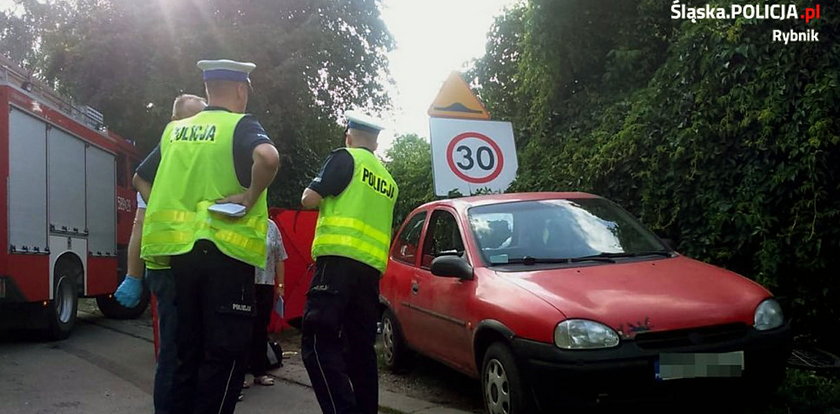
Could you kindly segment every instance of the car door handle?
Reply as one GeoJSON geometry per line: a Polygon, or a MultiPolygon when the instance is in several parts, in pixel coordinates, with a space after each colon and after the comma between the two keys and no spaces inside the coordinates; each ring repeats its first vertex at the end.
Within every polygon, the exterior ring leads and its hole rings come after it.
{"type": "Polygon", "coordinates": [[[416,295],[419,291],[419,283],[415,281],[412,281],[411,288],[412,294],[416,295]]]}

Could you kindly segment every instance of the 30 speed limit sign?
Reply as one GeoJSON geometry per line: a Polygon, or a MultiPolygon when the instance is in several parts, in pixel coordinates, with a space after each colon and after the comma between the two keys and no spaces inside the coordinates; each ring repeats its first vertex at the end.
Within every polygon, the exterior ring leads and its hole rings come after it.
{"type": "Polygon", "coordinates": [[[504,165],[504,155],[499,146],[491,137],[475,132],[465,132],[455,137],[450,141],[445,154],[450,169],[454,174],[468,183],[481,184],[491,182],[500,175],[504,165]]]}
{"type": "Polygon", "coordinates": [[[515,177],[518,166],[512,128],[509,122],[439,118],[431,118],[430,125],[435,191],[437,195],[446,195],[456,189],[466,196],[482,189],[489,189],[493,191],[505,191],[515,177]]]}

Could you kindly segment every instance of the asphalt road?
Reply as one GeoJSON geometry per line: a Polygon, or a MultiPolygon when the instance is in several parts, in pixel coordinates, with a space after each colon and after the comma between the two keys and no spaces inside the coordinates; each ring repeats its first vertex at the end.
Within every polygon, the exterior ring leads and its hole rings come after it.
{"type": "MultiPolygon", "coordinates": [[[[55,342],[43,342],[26,333],[0,333],[0,413],[40,414],[45,413],[89,414],[110,413],[130,414],[135,413],[151,414],[154,367],[152,332],[148,317],[130,321],[117,321],[104,318],[88,303],[80,303],[79,319],[71,337],[67,340],[55,342]]],[[[280,380],[272,387],[253,387],[247,390],[245,400],[238,405],[237,412],[262,413],[292,412],[297,413],[320,413],[311,389],[293,383],[280,380]]]]}
{"type": "MultiPolygon", "coordinates": [[[[135,320],[113,320],[102,317],[92,300],[81,300],[76,328],[68,340],[47,343],[30,334],[0,332],[0,414],[66,413],[70,414],[151,413],[154,366],[153,335],[149,313],[135,320]]],[[[387,413],[399,412],[425,414],[458,413],[463,414],[481,412],[481,396],[477,382],[424,358],[418,358],[412,372],[401,376],[380,371],[380,401],[387,413]]],[[[312,390],[308,386],[308,378],[297,355],[288,360],[286,366],[276,371],[276,385],[271,387],[254,386],[245,391],[245,400],[237,405],[237,413],[320,413],[312,390]]],[[[641,405],[644,412],[711,412],[702,404],[697,406],[678,400],[641,405]]],[[[606,404],[590,412],[601,413],[625,410],[634,404],[606,404]]],[[[295,351],[300,339],[293,335],[283,349],[295,351]]]]}

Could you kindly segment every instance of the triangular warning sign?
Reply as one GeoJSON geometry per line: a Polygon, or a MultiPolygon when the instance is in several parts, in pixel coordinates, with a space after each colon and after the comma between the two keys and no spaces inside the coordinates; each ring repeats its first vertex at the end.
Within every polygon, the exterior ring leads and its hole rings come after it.
{"type": "Polygon", "coordinates": [[[452,72],[441,88],[437,96],[428,110],[428,115],[432,117],[456,118],[471,119],[490,119],[490,115],[484,106],[473,93],[468,85],[463,79],[458,72],[452,72]]]}

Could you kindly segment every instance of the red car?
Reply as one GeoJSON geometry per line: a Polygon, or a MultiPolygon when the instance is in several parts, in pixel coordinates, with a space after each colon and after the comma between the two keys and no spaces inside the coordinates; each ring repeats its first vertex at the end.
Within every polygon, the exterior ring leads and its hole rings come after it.
{"type": "Polygon", "coordinates": [[[667,389],[677,384],[744,384],[750,389],[771,390],[780,383],[791,346],[790,329],[777,302],[766,288],[738,274],[679,255],[619,206],[606,199],[586,193],[522,193],[461,198],[428,203],[411,212],[393,241],[388,267],[381,282],[383,353],[387,365],[395,369],[404,365],[410,349],[480,379],[486,408],[489,413],[528,413],[557,400],[557,395],[600,396],[645,390],[667,389]]]}

